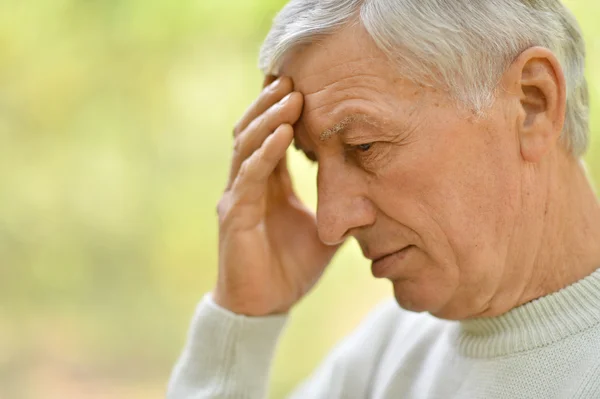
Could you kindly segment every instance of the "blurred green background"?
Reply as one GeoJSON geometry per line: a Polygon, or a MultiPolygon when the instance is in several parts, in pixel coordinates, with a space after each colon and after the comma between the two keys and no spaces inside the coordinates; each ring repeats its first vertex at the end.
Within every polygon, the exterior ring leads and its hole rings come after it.
{"type": "MultiPolygon", "coordinates": [[[[53,0],[1,0],[0,5],[0,399],[111,398],[162,398],[171,368],[182,347],[195,304],[215,283],[217,257],[215,206],[224,187],[232,145],[231,128],[259,91],[262,78],[256,67],[258,48],[283,0],[127,0],[113,1],[53,0]]],[[[386,282],[375,281],[353,242],[341,252],[316,290],[296,309],[276,358],[271,397],[280,398],[309,373],[336,341],[349,332],[375,303],[392,293],[386,282]]],[[[583,26],[589,49],[588,71],[593,105],[592,132],[600,130],[600,26],[600,3],[594,0],[573,0],[568,2],[583,26]]],[[[293,152],[291,161],[298,191],[311,204],[315,205],[315,168],[293,152]]],[[[600,181],[600,144],[596,138],[587,159],[596,181],[600,181]]]]}

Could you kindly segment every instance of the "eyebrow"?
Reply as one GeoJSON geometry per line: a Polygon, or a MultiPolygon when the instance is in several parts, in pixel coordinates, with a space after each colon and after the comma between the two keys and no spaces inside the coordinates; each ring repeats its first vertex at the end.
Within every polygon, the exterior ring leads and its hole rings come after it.
{"type": "Polygon", "coordinates": [[[369,115],[361,113],[356,113],[348,116],[333,126],[327,129],[320,134],[320,140],[325,141],[336,135],[342,134],[349,126],[355,123],[360,122],[366,123],[374,126],[379,128],[379,124],[372,118],[369,115]]]}

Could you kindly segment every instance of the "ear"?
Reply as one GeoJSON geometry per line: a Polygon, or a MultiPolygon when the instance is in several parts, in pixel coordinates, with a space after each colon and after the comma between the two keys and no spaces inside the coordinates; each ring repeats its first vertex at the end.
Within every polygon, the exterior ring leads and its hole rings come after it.
{"type": "Polygon", "coordinates": [[[517,102],[516,125],[522,158],[527,162],[537,163],[551,150],[558,145],[558,141],[563,130],[566,108],[566,84],[563,70],[557,58],[550,50],[540,47],[532,47],[522,52],[506,71],[503,77],[505,87],[509,88],[508,92],[515,95],[517,102]]]}

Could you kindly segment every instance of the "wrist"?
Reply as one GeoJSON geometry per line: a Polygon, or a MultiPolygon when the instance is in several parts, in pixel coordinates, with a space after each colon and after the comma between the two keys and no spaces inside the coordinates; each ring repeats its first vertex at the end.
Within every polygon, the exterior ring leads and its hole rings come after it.
{"type": "Polygon", "coordinates": [[[285,314],[289,312],[289,308],[273,306],[273,304],[262,300],[253,300],[237,298],[231,295],[228,295],[222,292],[219,288],[215,288],[211,294],[213,302],[218,306],[234,314],[249,317],[265,317],[285,314]]]}

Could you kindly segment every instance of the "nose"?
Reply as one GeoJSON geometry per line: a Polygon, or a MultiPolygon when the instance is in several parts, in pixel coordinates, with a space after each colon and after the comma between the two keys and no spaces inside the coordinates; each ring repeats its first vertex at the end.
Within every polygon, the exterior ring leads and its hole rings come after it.
{"type": "Polygon", "coordinates": [[[326,169],[323,167],[319,167],[317,182],[318,201],[317,206],[317,227],[320,240],[327,245],[333,245],[340,244],[358,228],[371,225],[375,222],[376,210],[372,202],[368,199],[365,184],[357,173],[345,170],[326,169]]]}

